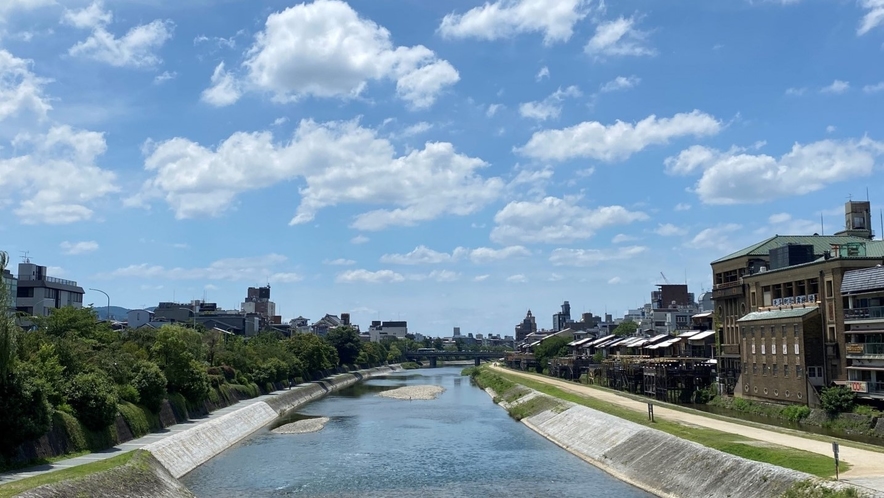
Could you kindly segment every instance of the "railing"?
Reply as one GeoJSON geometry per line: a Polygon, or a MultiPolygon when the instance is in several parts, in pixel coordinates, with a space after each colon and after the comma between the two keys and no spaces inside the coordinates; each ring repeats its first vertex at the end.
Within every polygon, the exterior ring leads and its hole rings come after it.
{"type": "Polygon", "coordinates": [[[871,394],[884,395],[884,382],[868,382],[869,393],[871,394]]]}
{"type": "Polygon", "coordinates": [[[849,356],[876,355],[884,356],[884,343],[848,343],[846,346],[846,354],[849,356]]]}
{"type": "Polygon", "coordinates": [[[729,345],[721,345],[721,354],[726,355],[740,355],[740,346],[736,344],[731,344],[729,345]]]}
{"type": "Polygon", "coordinates": [[[717,290],[736,287],[741,285],[742,284],[740,280],[739,279],[734,281],[717,284],[713,286],[713,290],[717,290]]]}
{"type": "Polygon", "coordinates": [[[884,306],[877,306],[875,307],[853,308],[844,310],[844,320],[884,320],[884,306]]]}

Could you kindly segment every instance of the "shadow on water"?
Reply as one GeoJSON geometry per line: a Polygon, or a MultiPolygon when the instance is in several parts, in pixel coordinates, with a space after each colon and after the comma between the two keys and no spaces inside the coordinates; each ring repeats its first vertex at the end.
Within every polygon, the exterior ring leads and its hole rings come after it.
{"type": "Polygon", "coordinates": [[[700,411],[737,419],[778,427],[792,429],[804,432],[848,440],[865,443],[878,446],[884,446],[884,438],[858,434],[848,434],[841,431],[832,430],[824,427],[800,424],[786,420],[777,419],[769,417],[751,414],[718,406],[699,404],[688,404],[687,407],[700,411]]]}

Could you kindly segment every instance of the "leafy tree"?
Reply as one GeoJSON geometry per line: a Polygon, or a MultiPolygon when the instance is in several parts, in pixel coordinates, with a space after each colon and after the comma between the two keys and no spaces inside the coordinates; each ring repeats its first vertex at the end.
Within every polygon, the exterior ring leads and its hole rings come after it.
{"type": "Polygon", "coordinates": [[[433,344],[432,347],[438,350],[442,350],[443,348],[443,340],[438,337],[433,340],[433,344]]]}
{"type": "Polygon", "coordinates": [[[534,349],[534,355],[538,365],[539,372],[548,367],[549,359],[554,357],[561,356],[567,353],[567,349],[568,339],[558,336],[554,336],[542,340],[534,349]]]}
{"type": "MultiPolygon", "coordinates": [[[[12,369],[15,358],[18,331],[13,314],[7,311],[15,306],[10,301],[9,291],[4,279],[0,278],[0,383],[4,382],[12,369]]],[[[5,251],[0,251],[0,274],[2,274],[8,263],[8,255],[5,251]]]]}
{"type": "Polygon", "coordinates": [[[202,341],[197,347],[190,338],[197,332],[178,326],[165,326],[160,329],[155,343],[151,350],[151,357],[161,368],[168,382],[169,390],[179,392],[192,402],[200,402],[208,396],[211,386],[208,376],[202,364],[197,361],[191,351],[195,348],[201,349],[202,341]]]}
{"type": "Polygon", "coordinates": [[[12,456],[20,444],[40,437],[50,429],[52,409],[48,402],[41,382],[24,369],[8,371],[0,381],[0,445],[0,454],[7,456],[12,456]]]}
{"type": "Polygon", "coordinates": [[[387,357],[387,361],[392,363],[402,361],[403,357],[403,354],[396,344],[392,344],[389,348],[387,357]]]}
{"type": "Polygon", "coordinates": [[[149,361],[139,361],[133,368],[131,383],[139,393],[140,402],[146,407],[154,412],[158,412],[166,395],[167,380],[165,376],[158,366],[154,363],[149,361]]]}
{"type": "Polygon", "coordinates": [[[615,335],[623,337],[632,335],[636,332],[638,328],[638,324],[631,320],[625,320],[618,325],[612,332],[615,335]]]}
{"type": "Polygon", "coordinates": [[[352,365],[358,357],[359,353],[362,349],[363,343],[355,329],[346,326],[334,328],[328,332],[326,339],[337,351],[339,361],[341,365],[352,365]]]}
{"type": "Polygon", "coordinates": [[[52,309],[48,317],[36,317],[37,324],[50,336],[76,338],[89,340],[98,345],[113,343],[119,335],[112,330],[106,322],[99,322],[96,314],[92,308],[75,308],[71,306],[67,306],[56,309],[52,309]]]}
{"type": "Polygon", "coordinates": [[[291,352],[302,362],[306,371],[313,373],[334,368],[338,365],[338,361],[337,350],[328,343],[316,335],[308,333],[294,335],[288,340],[286,345],[291,352]]]}
{"type": "Polygon", "coordinates": [[[822,389],[820,399],[822,408],[831,415],[836,415],[840,413],[851,412],[855,404],[855,393],[845,386],[836,386],[822,389]]]}
{"type": "Polygon", "coordinates": [[[70,382],[67,389],[67,398],[77,417],[85,426],[93,430],[100,430],[112,424],[116,418],[118,400],[115,386],[106,374],[99,372],[77,374],[70,382]]]}

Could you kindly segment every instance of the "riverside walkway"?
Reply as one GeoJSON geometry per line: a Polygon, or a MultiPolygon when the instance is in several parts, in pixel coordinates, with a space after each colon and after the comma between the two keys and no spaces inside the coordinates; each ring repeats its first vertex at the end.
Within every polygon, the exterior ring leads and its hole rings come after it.
{"type": "MultiPolygon", "coordinates": [[[[727,421],[694,413],[677,410],[661,406],[655,402],[654,411],[655,418],[676,422],[686,425],[699,426],[742,436],[762,442],[771,443],[832,457],[832,447],[830,442],[813,439],[778,431],[774,428],[766,429],[740,423],[738,419],[727,421]]],[[[851,465],[850,470],[841,473],[840,478],[857,486],[884,493],[884,448],[879,452],[853,447],[845,443],[840,445],[840,458],[851,465]]],[[[640,401],[609,391],[546,376],[507,369],[494,364],[491,369],[550,385],[575,394],[600,400],[647,414],[648,401],[640,401]]]]}
{"type": "Polygon", "coordinates": [[[215,419],[258,402],[266,401],[279,394],[286,392],[286,390],[280,390],[254,398],[240,401],[232,405],[213,411],[209,415],[170,426],[160,431],[151,433],[104,450],[29,468],[25,468],[0,474],[0,485],[38,475],[103,460],[117,456],[127,452],[142,448],[147,445],[215,419]]]}

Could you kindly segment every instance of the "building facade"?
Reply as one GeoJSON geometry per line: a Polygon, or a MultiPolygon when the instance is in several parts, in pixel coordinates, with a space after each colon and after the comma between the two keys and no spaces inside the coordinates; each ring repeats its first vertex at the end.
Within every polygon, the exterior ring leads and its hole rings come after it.
{"type": "Polygon", "coordinates": [[[1,277],[7,293],[6,296],[6,305],[9,311],[15,311],[17,295],[17,279],[9,270],[3,269],[1,277]]]}
{"type": "Polygon", "coordinates": [[[566,329],[571,321],[570,309],[570,305],[568,301],[564,301],[561,307],[561,312],[553,314],[553,322],[552,331],[560,331],[566,329]]]}
{"type": "Polygon", "coordinates": [[[525,340],[528,335],[536,333],[537,329],[536,320],[529,308],[523,321],[515,327],[515,338],[516,342],[521,342],[525,340]]]}
{"type": "Polygon", "coordinates": [[[47,274],[47,267],[25,262],[19,264],[15,303],[16,311],[28,316],[48,316],[51,310],[69,306],[76,308],[82,308],[84,290],[74,281],[52,277],[47,274]]]}
{"type": "Polygon", "coordinates": [[[378,342],[384,338],[389,337],[394,337],[398,339],[402,339],[408,334],[407,321],[372,321],[368,331],[371,342],[378,342]]]}
{"type": "Polygon", "coordinates": [[[840,290],[844,311],[846,367],[847,373],[846,385],[861,398],[884,400],[884,267],[880,264],[875,267],[849,271],[844,274],[840,290]]]}

